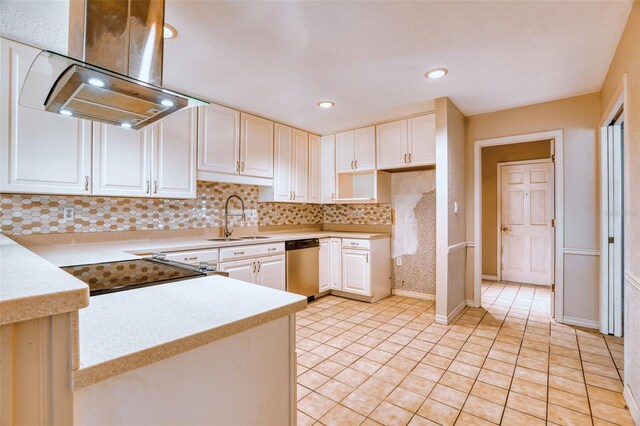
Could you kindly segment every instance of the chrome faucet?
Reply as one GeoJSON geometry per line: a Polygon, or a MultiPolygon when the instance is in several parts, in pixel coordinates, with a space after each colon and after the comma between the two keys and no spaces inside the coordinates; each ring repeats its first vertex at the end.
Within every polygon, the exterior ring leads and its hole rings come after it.
{"type": "Polygon", "coordinates": [[[228,221],[229,216],[240,216],[243,221],[246,221],[244,202],[240,196],[233,194],[228,197],[225,204],[225,215],[224,238],[229,238],[234,230],[229,230],[228,221]],[[236,198],[240,200],[242,209],[242,214],[238,214],[232,215],[229,214],[229,203],[232,198],[236,198]]]}

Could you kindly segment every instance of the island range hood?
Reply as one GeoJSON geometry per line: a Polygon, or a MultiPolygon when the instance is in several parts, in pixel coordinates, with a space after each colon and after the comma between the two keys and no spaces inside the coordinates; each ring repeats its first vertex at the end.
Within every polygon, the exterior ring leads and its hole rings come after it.
{"type": "Polygon", "coordinates": [[[29,107],[134,129],[140,129],[185,107],[203,105],[207,102],[160,87],[162,83],[164,0],[71,0],[70,7],[69,50],[67,56],[44,49],[36,58],[30,68],[20,95],[20,104],[29,107]]]}

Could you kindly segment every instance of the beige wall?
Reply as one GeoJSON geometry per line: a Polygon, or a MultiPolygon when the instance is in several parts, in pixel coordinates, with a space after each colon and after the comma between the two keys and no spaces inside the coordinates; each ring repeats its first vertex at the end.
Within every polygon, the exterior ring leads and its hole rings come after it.
{"type": "MultiPolygon", "coordinates": [[[[488,139],[554,130],[562,130],[564,143],[564,249],[579,249],[580,254],[564,254],[564,264],[570,263],[571,268],[565,268],[564,280],[564,320],[594,327],[599,323],[599,189],[598,129],[600,112],[600,101],[598,92],[586,95],[491,113],[467,117],[466,160],[467,170],[473,170],[473,147],[476,140],[488,139]],[[579,272],[585,270],[594,271],[586,278],[579,272]]],[[[470,171],[467,175],[467,240],[473,242],[473,175],[470,171]]],[[[472,278],[467,283],[467,298],[473,298],[472,278]]]]}
{"type": "Polygon", "coordinates": [[[436,163],[447,164],[447,168],[436,168],[436,177],[437,187],[447,189],[436,191],[436,321],[445,322],[458,307],[465,303],[466,294],[465,286],[467,254],[466,243],[465,197],[466,193],[465,144],[465,117],[455,105],[447,98],[438,98],[436,102],[436,163]],[[456,214],[454,207],[455,202],[459,206],[456,214]]]}
{"type": "Polygon", "coordinates": [[[482,264],[482,275],[497,276],[497,241],[498,237],[497,232],[498,215],[497,206],[497,166],[498,162],[517,161],[547,158],[551,157],[551,146],[550,141],[536,141],[523,143],[488,147],[482,148],[482,245],[483,249],[482,264]]]}
{"type": "MultiPolygon", "coordinates": [[[[627,73],[627,100],[625,105],[626,117],[625,163],[628,180],[625,186],[626,195],[625,199],[626,243],[626,263],[627,271],[625,291],[626,310],[625,331],[625,350],[628,356],[624,364],[628,366],[625,370],[629,392],[635,401],[635,408],[640,402],[640,341],[640,143],[640,3],[635,2],[602,88],[600,108],[601,115],[606,114],[617,96],[616,92],[622,81],[623,73],[627,73]]],[[[636,421],[640,422],[637,416],[636,421]]]]}

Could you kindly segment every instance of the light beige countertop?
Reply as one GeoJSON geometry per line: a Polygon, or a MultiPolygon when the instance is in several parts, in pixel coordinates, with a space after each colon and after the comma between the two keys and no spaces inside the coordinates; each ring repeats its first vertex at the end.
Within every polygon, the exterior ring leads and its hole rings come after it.
{"type": "Polygon", "coordinates": [[[220,276],[210,276],[92,297],[90,305],[79,312],[79,352],[80,368],[73,373],[73,388],[78,389],[119,374],[195,348],[305,309],[308,300],[302,296],[220,276]]]}
{"type": "Polygon", "coordinates": [[[88,286],[69,274],[5,236],[0,235],[0,325],[8,324],[74,311],[89,305],[89,291],[88,286]]]}

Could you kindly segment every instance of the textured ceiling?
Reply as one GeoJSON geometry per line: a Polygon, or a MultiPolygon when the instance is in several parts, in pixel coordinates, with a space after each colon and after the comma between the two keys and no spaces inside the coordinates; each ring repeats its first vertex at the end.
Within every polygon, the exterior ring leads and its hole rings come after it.
{"type": "MultiPolygon", "coordinates": [[[[535,1],[411,2],[391,1],[369,2],[325,1],[284,2],[268,1],[214,1],[166,0],[166,21],[177,28],[179,36],[165,42],[164,84],[182,90],[319,133],[326,133],[433,109],[434,98],[448,95],[467,116],[599,91],[632,5],[632,1],[535,1]],[[437,67],[446,67],[451,71],[444,79],[432,81],[423,78],[425,71],[437,67]],[[318,110],[316,102],[324,98],[337,102],[332,110],[318,110]]],[[[68,22],[68,0],[0,0],[0,32],[47,47],[65,51],[68,22]]]]}
{"type": "Polygon", "coordinates": [[[574,1],[454,2],[338,2],[326,1],[286,2],[239,2],[166,0],[166,21],[177,28],[180,36],[165,43],[165,84],[286,122],[316,132],[325,133],[426,110],[438,96],[448,96],[468,115],[498,110],[599,91],[632,5],[631,1],[578,2],[574,1]],[[445,66],[451,72],[442,80],[430,81],[424,78],[425,70],[445,66]],[[336,101],[336,107],[327,111],[317,109],[316,102],[323,99],[336,101]]]}

